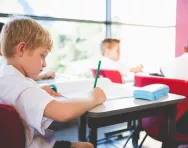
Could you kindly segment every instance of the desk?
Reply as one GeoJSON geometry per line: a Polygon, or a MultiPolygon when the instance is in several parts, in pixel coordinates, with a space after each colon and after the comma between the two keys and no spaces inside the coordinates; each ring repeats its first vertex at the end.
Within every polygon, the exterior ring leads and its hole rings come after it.
{"type": "Polygon", "coordinates": [[[35,81],[37,82],[38,85],[39,83],[39,86],[47,85],[54,84],[62,82],[67,82],[71,81],[80,80],[80,78],[75,77],[62,74],[56,73],[56,75],[54,79],[47,79],[35,81]]]}
{"type": "Polygon", "coordinates": [[[163,144],[163,148],[171,148],[175,147],[174,144],[174,140],[176,128],[176,104],[185,101],[185,97],[183,96],[172,94],[168,94],[170,95],[166,96],[154,101],[150,101],[135,99],[131,97],[129,98],[120,99],[114,100],[109,100],[104,103],[104,104],[97,106],[96,107],[92,109],[80,118],[79,131],[79,140],[82,141],[86,141],[86,123],[90,129],[90,140],[89,140],[96,148],[97,142],[97,130],[98,128],[106,126],[120,123],[125,122],[129,120],[133,120],[141,118],[146,117],[164,114],[167,117],[168,121],[168,126],[166,134],[166,140],[163,144]]]}

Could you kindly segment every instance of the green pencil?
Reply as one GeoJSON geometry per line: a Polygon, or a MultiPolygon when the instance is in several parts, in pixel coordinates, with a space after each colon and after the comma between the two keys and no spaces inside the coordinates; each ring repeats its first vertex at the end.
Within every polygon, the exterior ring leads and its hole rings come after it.
{"type": "Polygon", "coordinates": [[[97,70],[94,84],[93,88],[96,88],[98,78],[100,69],[101,61],[98,62],[98,66],[97,70]]]}

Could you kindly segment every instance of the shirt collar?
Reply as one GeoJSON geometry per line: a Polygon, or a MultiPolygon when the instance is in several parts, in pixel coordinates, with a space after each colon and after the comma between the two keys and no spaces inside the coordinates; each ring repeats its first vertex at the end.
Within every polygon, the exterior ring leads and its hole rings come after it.
{"type": "Polygon", "coordinates": [[[13,66],[11,65],[4,64],[1,69],[1,72],[2,76],[6,76],[4,75],[8,76],[6,75],[13,76],[18,76],[28,80],[31,81],[31,82],[36,84],[36,82],[30,78],[26,77],[18,70],[13,66]]]}
{"type": "Polygon", "coordinates": [[[18,75],[22,77],[25,77],[22,73],[13,66],[11,65],[4,64],[2,67],[2,74],[5,75],[18,75]]]}
{"type": "Polygon", "coordinates": [[[112,61],[109,57],[102,57],[102,60],[107,60],[112,61]]]}

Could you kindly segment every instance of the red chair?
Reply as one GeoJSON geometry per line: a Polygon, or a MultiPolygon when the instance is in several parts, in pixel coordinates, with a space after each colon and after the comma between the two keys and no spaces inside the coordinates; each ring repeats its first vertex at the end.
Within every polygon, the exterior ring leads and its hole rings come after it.
{"type": "MultiPolygon", "coordinates": [[[[99,77],[102,77],[109,78],[112,82],[117,83],[121,83],[121,85],[123,81],[122,80],[120,72],[116,70],[100,70],[99,75],[99,77]]],[[[97,70],[96,69],[92,69],[93,76],[95,77],[96,75],[97,70]]]]}
{"type": "Polygon", "coordinates": [[[18,114],[14,108],[10,106],[6,105],[4,105],[0,104],[0,147],[5,148],[25,148],[25,140],[24,127],[20,118],[18,114]]]}
{"type": "MultiPolygon", "coordinates": [[[[186,101],[178,104],[177,107],[177,111],[176,118],[177,124],[182,115],[183,115],[187,112],[188,108],[188,81],[175,79],[166,78],[162,77],[150,76],[142,76],[136,75],[135,78],[135,82],[136,86],[140,87],[151,84],[159,83],[168,85],[170,88],[170,93],[172,93],[182,95],[186,97],[186,101]]],[[[165,116],[153,116],[155,117],[150,117],[141,119],[142,128],[145,130],[148,135],[157,140],[162,141],[164,140],[164,137],[163,137],[166,125],[167,125],[167,120],[163,117],[165,116]]],[[[176,137],[175,137],[177,145],[182,144],[188,143],[188,133],[186,134],[181,133],[177,131],[176,133],[176,137]]],[[[177,129],[182,127],[178,127],[178,123],[177,125],[177,129]]]]}

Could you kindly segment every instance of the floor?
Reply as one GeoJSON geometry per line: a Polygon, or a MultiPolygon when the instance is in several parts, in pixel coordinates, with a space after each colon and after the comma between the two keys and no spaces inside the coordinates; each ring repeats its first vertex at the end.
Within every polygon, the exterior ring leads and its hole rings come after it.
{"type": "MultiPolygon", "coordinates": [[[[58,123],[54,123],[53,128],[57,129],[56,130],[56,139],[59,140],[65,140],[78,141],[78,131],[77,124],[76,120],[69,123],[63,124],[58,123]]],[[[107,142],[109,143],[104,143],[104,141],[100,142],[99,140],[97,148],[123,148],[123,146],[125,143],[127,138],[123,138],[123,139],[118,140],[114,140],[107,142]]],[[[103,139],[104,137],[104,133],[106,132],[113,131],[117,129],[121,129],[124,127],[126,127],[126,124],[124,123],[116,125],[115,125],[102,128],[101,127],[98,131],[98,139],[103,139]]],[[[142,147],[143,148],[161,148],[161,142],[157,141],[153,139],[148,136],[145,141],[142,147]]],[[[128,144],[127,143],[127,148],[133,148],[131,140],[130,140],[128,144]]],[[[145,135],[145,133],[143,132],[141,132],[139,143],[143,138],[145,135]]],[[[123,134],[124,135],[129,134],[128,132],[123,134]]]]}

